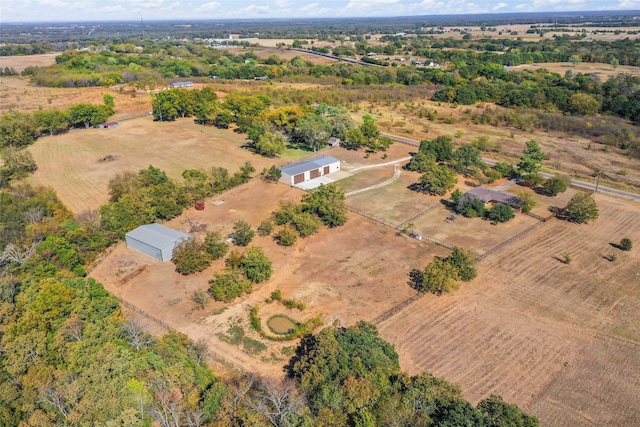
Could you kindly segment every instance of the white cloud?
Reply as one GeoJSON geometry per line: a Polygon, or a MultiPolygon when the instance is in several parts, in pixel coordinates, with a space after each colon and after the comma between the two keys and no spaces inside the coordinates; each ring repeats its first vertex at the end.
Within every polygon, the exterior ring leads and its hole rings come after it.
{"type": "Polygon", "coordinates": [[[397,4],[400,0],[350,0],[346,7],[347,10],[364,10],[377,9],[383,6],[387,6],[397,4]]]}
{"type": "Polygon", "coordinates": [[[213,1],[215,2],[209,2],[202,5],[200,7],[196,8],[196,11],[201,12],[209,12],[214,11],[219,9],[221,5],[221,3],[217,2],[213,1]]]}
{"type": "Polygon", "coordinates": [[[509,5],[505,4],[507,3],[501,2],[494,5],[492,9],[495,11],[497,11],[506,7],[507,6],[509,5]]]}

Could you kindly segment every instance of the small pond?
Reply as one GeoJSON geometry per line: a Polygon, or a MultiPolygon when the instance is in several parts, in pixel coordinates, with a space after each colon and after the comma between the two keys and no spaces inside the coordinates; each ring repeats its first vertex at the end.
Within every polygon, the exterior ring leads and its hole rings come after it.
{"type": "Polygon", "coordinates": [[[285,316],[281,315],[275,315],[268,320],[267,324],[270,330],[276,334],[284,335],[293,332],[295,328],[296,324],[293,320],[285,316]]]}

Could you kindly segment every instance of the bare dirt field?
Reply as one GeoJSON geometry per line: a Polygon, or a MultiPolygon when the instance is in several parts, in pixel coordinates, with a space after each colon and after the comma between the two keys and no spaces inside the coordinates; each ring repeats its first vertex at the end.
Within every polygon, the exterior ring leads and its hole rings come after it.
{"type": "MultiPolygon", "coordinates": [[[[196,340],[204,337],[209,343],[210,349],[246,369],[267,374],[280,374],[288,356],[284,353],[297,342],[273,343],[260,338],[248,325],[248,312],[251,306],[259,306],[263,323],[272,314],[285,314],[299,321],[321,314],[325,324],[351,325],[360,319],[371,320],[415,293],[406,285],[408,272],[427,263],[434,255],[446,255],[448,251],[426,242],[417,242],[356,214],[350,214],[348,224],[336,229],[323,229],[319,234],[300,241],[290,248],[279,247],[270,237],[257,237],[251,244],[263,247],[273,262],[275,272],[269,281],[256,287],[255,292],[236,301],[225,309],[224,304],[210,302],[206,310],[197,310],[189,298],[195,289],[205,288],[214,271],[221,269],[224,262],[216,261],[213,266],[201,273],[185,277],[175,273],[172,262],[162,263],[127,248],[122,244],[91,272],[91,276],[102,282],[109,291],[162,320],[196,340]],[[268,346],[259,351],[228,344],[219,338],[235,327],[241,329],[248,338],[268,346]],[[285,298],[293,298],[307,304],[303,312],[289,310],[277,304],[268,305],[264,302],[275,289],[281,289],[285,298]],[[143,272],[124,284],[121,279],[142,266],[147,266],[143,272]]],[[[283,185],[254,181],[208,201],[204,211],[189,210],[180,217],[171,221],[166,225],[198,236],[203,234],[202,225],[208,230],[231,231],[233,222],[241,218],[255,226],[276,208],[279,200],[299,200],[302,191],[283,185]],[[213,201],[225,201],[219,205],[213,201]],[[193,232],[194,226],[201,231],[193,232]]]]}
{"type": "Polygon", "coordinates": [[[598,220],[585,226],[552,220],[491,255],[479,263],[479,277],[454,293],[438,297],[428,295],[380,325],[381,335],[396,346],[403,369],[413,374],[426,370],[461,385],[467,398],[475,402],[493,393],[498,394],[540,417],[543,425],[639,425],[640,407],[636,404],[640,389],[637,373],[640,349],[640,251],[623,252],[611,245],[623,238],[640,239],[640,218],[638,204],[596,195],[601,212],[598,220]],[[558,261],[566,251],[572,258],[570,265],[558,261]],[[614,252],[618,259],[613,262],[606,259],[614,252]]]}
{"type": "Polygon", "coordinates": [[[233,173],[247,161],[251,161],[258,172],[271,165],[285,163],[280,159],[269,159],[239,148],[244,142],[244,138],[230,130],[220,130],[215,128],[195,125],[191,119],[160,123],[149,117],[122,122],[117,128],[76,130],[61,135],[40,138],[30,149],[39,169],[28,179],[33,184],[53,187],[64,204],[75,213],[90,209],[96,209],[108,201],[108,181],[120,172],[141,170],[151,165],[164,170],[173,178],[178,178],[185,169],[209,168],[215,166],[224,167],[233,173]],[[114,161],[100,161],[107,155],[115,157],[114,161]]]}

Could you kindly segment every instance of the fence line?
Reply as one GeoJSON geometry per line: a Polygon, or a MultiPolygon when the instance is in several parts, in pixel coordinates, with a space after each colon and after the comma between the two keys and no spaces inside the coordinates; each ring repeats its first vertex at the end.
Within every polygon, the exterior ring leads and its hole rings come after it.
{"type": "MultiPolygon", "coordinates": [[[[113,296],[120,301],[121,305],[122,304],[126,307],[134,311],[155,323],[163,328],[168,331],[173,332],[180,332],[155,316],[141,309],[129,302],[116,295],[113,296]]],[[[208,349],[208,356],[216,359],[223,363],[228,365],[243,373],[247,373],[249,371],[247,369],[231,361],[220,354],[212,350],[208,349]]]]}
{"type": "Polygon", "coordinates": [[[389,227],[396,229],[396,226],[393,224],[376,217],[373,216],[365,212],[358,209],[352,207],[348,207],[348,210],[374,221],[389,227]]]}
{"type": "Polygon", "coordinates": [[[479,261],[494,253],[508,245],[518,240],[532,231],[545,224],[547,221],[540,221],[524,230],[514,236],[492,248],[483,254],[475,258],[479,261]]]}
{"type": "Polygon", "coordinates": [[[421,298],[425,293],[419,293],[405,300],[393,307],[389,310],[383,313],[371,321],[372,324],[377,325],[383,321],[386,320],[407,307],[415,302],[421,298]]]}
{"type": "Polygon", "coordinates": [[[397,229],[401,229],[405,226],[412,222],[413,222],[418,219],[435,209],[442,205],[439,203],[436,204],[431,206],[423,211],[419,213],[407,220],[401,223],[396,226],[397,229]]]}

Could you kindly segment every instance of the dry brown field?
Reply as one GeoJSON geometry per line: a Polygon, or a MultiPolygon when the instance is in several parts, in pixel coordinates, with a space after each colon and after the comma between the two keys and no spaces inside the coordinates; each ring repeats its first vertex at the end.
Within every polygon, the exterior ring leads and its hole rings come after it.
{"type": "Polygon", "coordinates": [[[605,82],[611,77],[620,74],[640,75],[640,67],[623,65],[619,66],[615,69],[609,64],[601,63],[580,63],[575,66],[571,63],[543,63],[527,64],[511,67],[509,68],[514,70],[529,69],[545,69],[564,76],[567,71],[571,71],[574,75],[578,73],[592,75],[596,76],[598,80],[605,82]]]}
{"type": "Polygon", "coordinates": [[[103,87],[83,88],[51,88],[32,85],[28,77],[10,76],[12,77],[0,77],[0,115],[4,114],[13,109],[25,113],[30,113],[40,109],[64,109],[73,104],[86,103],[103,104],[103,94],[108,93],[114,97],[116,114],[112,118],[116,120],[123,118],[147,114],[151,109],[150,95],[145,92],[135,93],[129,91],[122,93],[110,88],[103,87]]]}
{"type": "Polygon", "coordinates": [[[382,132],[405,137],[417,141],[424,139],[432,139],[442,135],[453,137],[458,131],[462,134],[454,139],[454,145],[468,144],[480,136],[485,136],[502,147],[500,152],[482,154],[491,159],[516,164],[527,141],[535,139],[550,158],[543,162],[543,171],[551,173],[563,173],[582,180],[595,183],[595,169],[603,170],[601,184],[636,192],[640,192],[640,159],[628,155],[628,151],[602,145],[583,137],[561,132],[536,130],[521,130],[510,127],[473,124],[468,115],[473,112],[481,113],[486,108],[501,108],[494,105],[486,104],[453,107],[447,104],[440,104],[427,100],[416,99],[401,103],[389,103],[374,105],[368,102],[359,104],[359,110],[352,113],[356,121],[361,121],[362,114],[373,114],[382,132]],[[424,107],[438,112],[438,118],[434,121],[419,117],[417,107],[424,107]]]}
{"type": "Polygon", "coordinates": [[[13,68],[16,72],[21,72],[29,67],[46,67],[55,64],[55,58],[59,53],[49,53],[47,54],[19,56],[0,56],[0,68],[4,69],[6,67],[13,68]]]}
{"type": "MultiPolygon", "coordinates": [[[[282,351],[298,342],[275,343],[261,339],[248,324],[248,312],[252,306],[259,306],[263,323],[273,314],[285,314],[301,322],[320,314],[325,324],[351,325],[361,319],[371,320],[415,293],[406,285],[408,271],[426,263],[435,255],[446,255],[448,251],[426,242],[420,242],[396,234],[393,230],[355,214],[349,214],[347,225],[334,229],[322,229],[318,234],[299,241],[291,248],[280,247],[269,237],[256,237],[251,245],[262,246],[273,261],[274,273],[269,281],[256,287],[252,294],[240,298],[228,307],[221,303],[210,302],[206,310],[198,310],[190,299],[194,290],[206,288],[214,272],[223,267],[223,261],[217,261],[204,272],[185,277],[175,273],[172,262],[162,263],[121,245],[91,272],[91,276],[102,282],[109,291],[162,320],[196,340],[204,337],[212,350],[246,369],[263,374],[281,375],[283,366],[289,358],[282,351]],[[267,345],[267,349],[252,355],[219,339],[217,334],[226,333],[233,324],[242,327],[246,335],[267,345]],[[303,301],[307,307],[304,311],[290,310],[278,304],[266,304],[265,300],[276,289],[282,290],[284,297],[303,301]],[[121,283],[122,278],[144,265],[148,267],[143,272],[126,283],[121,283]]],[[[279,200],[299,200],[303,191],[280,184],[269,184],[257,180],[208,201],[204,211],[188,210],[180,217],[168,222],[167,226],[202,237],[204,228],[229,233],[235,220],[244,219],[255,227],[277,207],[279,200]]]]}
{"type": "Polygon", "coordinates": [[[28,180],[33,184],[54,187],[62,202],[73,212],[77,213],[90,209],[95,209],[108,201],[108,182],[118,173],[125,171],[137,171],[152,165],[164,170],[171,178],[178,178],[185,169],[206,169],[214,166],[227,168],[232,173],[247,161],[251,161],[258,172],[274,164],[283,164],[283,160],[266,158],[240,148],[246,139],[230,130],[225,130],[195,125],[192,119],[184,119],[165,123],[154,122],[151,117],[120,122],[119,127],[108,129],[82,129],[55,136],[41,138],[29,148],[38,166],[38,170],[28,180]],[[104,162],[100,160],[109,155],[113,156],[116,160],[104,162]]]}
{"type": "Polygon", "coordinates": [[[549,221],[515,242],[490,255],[479,264],[479,277],[456,292],[439,297],[428,295],[380,325],[381,335],[396,346],[403,369],[414,375],[426,370],[461,385],[466,397],[474,403],[492,393],[498,394],[540,417],[542,425],[639,425],[640,408],[637,404],[640,386],[637,368],[640,363],[640,251],[622,252],[611,245],[626,236],[637,242],[640,238],[640,219],[638,204],[597,195],[601,218],[587,225],[572,224],[558,220],[549,221]],[[558,261],[567,251],[573,260],[568,265],[558,261]],[[615,252],[618,260],[611,262],[606,257],[615,252]]]}

